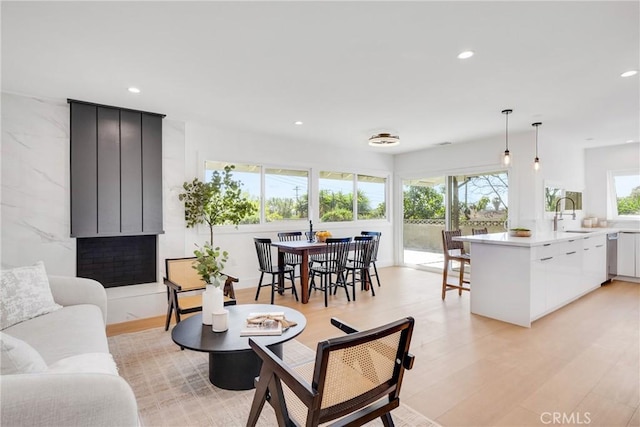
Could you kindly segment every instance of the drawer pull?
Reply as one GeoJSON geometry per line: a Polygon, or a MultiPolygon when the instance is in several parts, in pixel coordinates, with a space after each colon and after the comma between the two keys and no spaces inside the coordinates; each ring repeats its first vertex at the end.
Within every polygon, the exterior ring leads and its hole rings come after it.
{"type": "Polygon", "coordinates": [[[569,255],[577,253],[575,252],[577,251],[573,251],[571,252],[567,252],[566,255],[569,255]]]}
{"type": "Polygon", "coordinates": [[[596,245],[597,248],[605,246],[602,244],[598,245],[596,245]]]}
{"type": "Polygon", "coordinates": [[[551,259],[554,257],[544,257],[546,258],[541,258],[540,261],[546,261],[551,259]]]}
{"type": "Polygon", "coordinates": [[[591,248],[584,248],[585,251],[587,251],[591,248]]]}
{"type": "Polygon", "coordinates": [[[576,240],[568,240],[568,242],[573,242],[576,240]]]}
{"type": "Polygon", "coordinates": [[[548,243],[547,244],[543,244],[543,246],[549,246],[552,244],[548,243]]]}

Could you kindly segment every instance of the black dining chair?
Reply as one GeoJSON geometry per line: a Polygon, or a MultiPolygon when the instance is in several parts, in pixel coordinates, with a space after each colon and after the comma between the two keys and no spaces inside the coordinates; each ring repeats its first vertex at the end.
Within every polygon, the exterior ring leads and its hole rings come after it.
{"type": "Polygon", "coordinates": [[[291,287],[286,287],[277,279],[279,275],[279,267],[273,263],[271,252],[271,239],[267,238],[254,238],[254,242],[259,264],[259,270],[261,273],[255,298],[255,300],[258,300],[260,291],[263,286],[271,286],[271,304],[274,304],[274,296],[275,292],[281,293],[290,288],[297,302],[298,298],[294,280],[294,268],[286,264],[284,267],[284,271],[291,282],[291,287]],[[265,273],[271,274],[272,276],[271,283],[267,283],[263,284],[263,280],[265,273]]]}
{"type": "Polygon", "coordinates": [[[378,274],[376,263],[378,255],[378,252],[381,235],[381,232],[369,231],[361,231],[361,235],[366,236],[372,236],[374,239],[374,245],[371,259],[371,263],[374,269],[374,275],[370,275],[376,277],[378,287],[380,287],[380,280],[378,274]]]}
{"type": "Polygon", "coordinates": [[[361,282],[361,289],[365,289],[365,283],[368,283],[373,296],[375,296],[375,292],[373,284],[371,280],[370,267],[375,242],[374,237],[370,235],[366,236],[354,236],[354,245],[352,258],[346,263],[346,283],[349,284],[349,275],[351,272],[352,278],[350,286],[352,286],[352,295],[354,302],[356,299],[355,286],[356,282],[361,282]]]}
{"type": "MultiPolygon", "coordinates": [[[[284,253],[284,259],[285,265],[289,265],[294,268],[294,277],[300,277],[295,275],[295,269],[297,265],[298,271],[300,271],[300,266],[302,263],[302,259],[301,255],[288,253],[284,253]]],[[[280,242],[289,241],[298,241],[302,240],[302,232],[298,231],[293,232],[281,232],[277,233],[278,238],[280,242]]]]}
{"type": "Polygon", "coordinates": [[[336,291],[338,286],[344,287],[348,302],[350,299],[346,283],[345,273],[351,239],[349,236],[345,238],[327,238],[324,249],[320,255],[322,255],[323,262],[319,264],[313,264],[310,268],[310,278],[309,295],[311,295],[311,291],[315,290],[324,292],[324,306],[328,307],[328,294],[336,291]],[[318,275],[320,279],[320,284],[316,284],[315,279],[318,275]],[[336,281],[332,284],[332,276],[336,275],[336,281]]]}

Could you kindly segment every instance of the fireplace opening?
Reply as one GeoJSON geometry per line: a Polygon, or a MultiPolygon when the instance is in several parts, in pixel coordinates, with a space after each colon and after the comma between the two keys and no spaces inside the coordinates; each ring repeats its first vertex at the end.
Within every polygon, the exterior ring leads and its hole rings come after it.
{"type": "Polygon", "coordinates": [[[156,235],[142,235],[140,236],[126,236],[81,238],[77,238],[77,276],[96,280],[103,284],[105,288],[156,282],[157,278],[156,235]]]}

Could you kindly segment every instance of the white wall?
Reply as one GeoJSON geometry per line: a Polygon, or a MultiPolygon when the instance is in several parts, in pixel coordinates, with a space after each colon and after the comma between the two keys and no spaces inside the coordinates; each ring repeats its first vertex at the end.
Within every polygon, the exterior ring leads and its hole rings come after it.
{"type": "MultiPolygon", "coordinates": [[[[619,145],[606,147],[592,148],[586,150],[585,160],[586,188],[589,190],[585,196],[585,208],[589,216],[596,216],[600,218],[610,218],[607,208],[608,196],[607,192],[608,178],[608,171],[634,170],[640,172],[640,143],[636,142],[619,145]]],[[[630,223],[635,222],[635,227],[639,226],[638,221],[630,221],[630,223]]]]}
{"type": "Polygon", "coordinates": [[[40,260],[44,261],[47,270],[50,274],[75,275],[75,262],[76,250],[75,239],[70,238],[69,155],[69,107],[65,100],[47,100],[2,93],[2,99],[1,189],[1,246],[0,257],[3,268],[7,268],[32,264],[40,260]]]}

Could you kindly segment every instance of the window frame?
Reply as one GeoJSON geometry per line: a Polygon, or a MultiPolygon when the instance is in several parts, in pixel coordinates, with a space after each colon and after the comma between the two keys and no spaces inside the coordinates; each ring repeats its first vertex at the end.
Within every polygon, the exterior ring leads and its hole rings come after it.
{"type": "Polygon", "coordinates": [[[619,215],[618,208],[616,187],[615,178],[618,176],[636,176],[640,178],[640,172],[636,169],[625,169],[621,170],[609,170],[607,173],[607,219],[618,221],[635,221],[640,220],[640,214],[636,215],[619,215]]]}
{"type": "MultiPolygon", "coordinates": [[[[316,168],[256,162],[219,160],[203,160],[202,179],[206,179],[207,171],[212,170],[207,167],[208,163],[222,164],[245,165],[259,168],[260,184],[259,222],[254,224],[240,224],[239,227],[248,232],[254,232],[258,230],[280,230],[284,228],[293,228],[305,229],[308,225],[309,219],[325,226],[333,226],[338,227],[359,224],[377,223],[384,222],[388,223],[392,222],[390,204],[391,197],[392,173],[383,173],[364,170],[348,171],[323,167],[316,168]],[[307,191],[308,203],[307,218],[271,221],[266,221],[266,183],[265,176],[268,169],[280,169],[307,172],[307,191]],[[321,222],[319,216],[319,183],[321,171],[328,171],[352,175],[353,207],[353,218],[348,221],[333,221],[321,222]],[[384,192],[385,218],[363,219],[357,219],[357,178],[361,175],[384,179],[384,192]]],[[[218,225],[214,227],[222,233],[230,232],[237,228],[232,225],[218,225]]]]}

